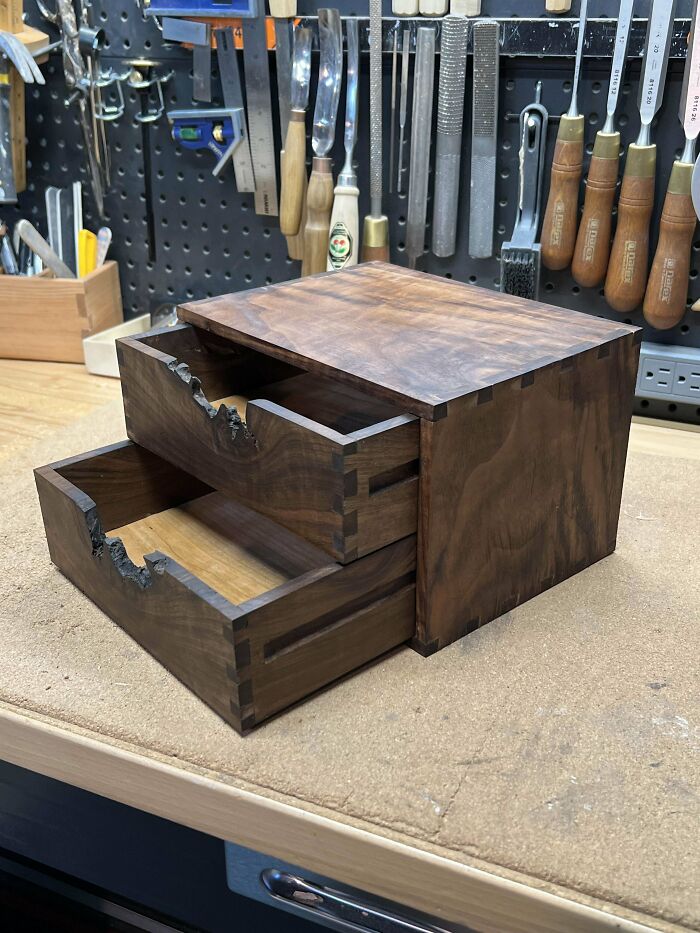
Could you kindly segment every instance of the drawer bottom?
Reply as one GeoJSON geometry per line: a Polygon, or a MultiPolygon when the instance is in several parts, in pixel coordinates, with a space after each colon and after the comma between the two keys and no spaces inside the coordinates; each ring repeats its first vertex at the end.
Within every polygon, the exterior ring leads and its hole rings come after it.
{"type": "Polygon", "coordinates": [[[109,616],[240,733],[415,636],[415,536],[408,537],[348,565],[338,564],[314,545],[221,494],[134,443],[125,442],[38,469],[35,473],[51,557],[56,566],[109,616]]]}

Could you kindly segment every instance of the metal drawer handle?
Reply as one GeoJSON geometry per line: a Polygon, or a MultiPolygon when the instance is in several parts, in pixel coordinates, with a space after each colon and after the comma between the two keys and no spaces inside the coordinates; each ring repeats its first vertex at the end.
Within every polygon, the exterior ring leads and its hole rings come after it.
{"type": "Polygon", "coordinates": [[[313,884],[291,874],[274,869],[266,869],[261,874],[261,882],[273,896],[318,912],[338,921],[353,925],[356,929],[371,931],[375,933],[448,933],[440,928],[432,926],[428,927],[355,901],[325,887],[313,884]]]}

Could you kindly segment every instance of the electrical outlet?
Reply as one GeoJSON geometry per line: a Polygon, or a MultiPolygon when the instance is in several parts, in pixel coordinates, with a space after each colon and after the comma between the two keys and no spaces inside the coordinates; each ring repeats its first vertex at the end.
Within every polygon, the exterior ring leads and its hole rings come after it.
{"type": "Polygon", "coordinates": [[[650,398],[687,403],[700,400],[700,349],[689,347],[667,346],[643,341],[641,348],[639,369],[636,390],[636,395],[641,398],[650,398]]]}

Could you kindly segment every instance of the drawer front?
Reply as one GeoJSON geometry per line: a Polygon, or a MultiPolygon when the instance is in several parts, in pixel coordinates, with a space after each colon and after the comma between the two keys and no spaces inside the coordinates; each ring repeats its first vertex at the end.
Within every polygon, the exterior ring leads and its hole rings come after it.
{"type": "Polygon", "coordinates": [[[58,568],[114,621],[232,726],[242,733],[344,675],[411,639],[415,632],[415,536],[409,536],[348,565],[339,564],[315,546],[263,516],[216,492],[145,449],[128,441],[36,470],[36,479],[51,558],[58,568]]]}
{"type": "Polygon", "coordinates": [[[250,350],[229,346],[212,348],[196,330],[184,324],[167,332],[119,340],[118,350],[128,437],[223,493],[266,515],[309,540],[341,562],[347,563],[416,531],[419,446],[419,421],[413,416],[396,413],[393,408],[318,377],[282,369],[280,364],[250,350]],[[246,393],[245,422],[230,403],[211,404],[210,400],[246,393]],[[329,423],[352,428],[342,431],[306,415],[322,409],[329,423]],[[255,386],[265,386],[258,398],[255,386]]]}

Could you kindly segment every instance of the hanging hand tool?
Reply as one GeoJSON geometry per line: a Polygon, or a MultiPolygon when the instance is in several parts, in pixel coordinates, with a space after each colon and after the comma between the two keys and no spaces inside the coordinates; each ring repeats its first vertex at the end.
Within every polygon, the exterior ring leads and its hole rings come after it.
{"type": "Polygon", "coordinates": [[[9,204],[17,202],[17,193],[13,161],[11,100],[12,92],[10,81],[10,65],[13,65],[19,78],[26,84],[36,83],[42,85],[46,82],[31,53],[12,33],[2,31],[0,35],[0,203],[9,204]]]}
{"type": "Polygon", "coordinates": [[[392,0],[392,14],[399,16],[410,16],[414,17],[418,15],[419,11],[419,4],[418,0],[392,0]]]}
{"type": "Polygon", "coordinates": [[[363,232],[362,257],[363,261],[379,260],[390,261],[388,218],[382,213],[383,171],[382,128],[382,55],[383,45],[381,0],[369,0],[370,88],[370,213],[364,219],[363,232]]]}
{"type": "Polygon", "coordinates": [[[569,266],[574,253],[577,231],[579,190],[582,170],[585,120],[578,110],[578,88],[585,33],[588,0],[581,0],[578,37],[570,106],[566,114],[561,115],[551,171],[549,194],[544,219],[541,241],[542,262],[548,269],[559,270],[569,266]]]}
{"type": "Polygon", "coordinates": [[[309,96],[312,34],[310,29],[296,27],[294,34],[294,45],[291,87],[291,108],[284,148],[284,157],[281,169],[282,179],[280,217],[280,230],[286,236],[293,236],[299,233],[307,181],[306,168],[306,129],[305,122],[309,96]]]}
{"type": "Polygon", "coordinates": [[[304,231],[304,255],[302,265],[302,277],[326,270],[330,221],[334,188],[330,155],[334,140],[343,64],[341,22],[338,9],[319,9],[318,16],[320,55],[318,81],[313,126],[312,145],[314,156],[307,194],[307,219],[304,231]]]}
{"type": "Polygon", "coordinates": [[[15,226],[20,239],[24,241],[35,254],[39,256],[45,265],[59,278],[75,278],[75,274],[59,257],[31,223],[24,219],[20,219],[15,226]]]}
{"type": "Polygon", "coordinates": [[[432,242],[433,253],[440,258],[453,255],[455,251],[460,174],[468,29],[467,21],[464,17],[449,15],[442,20],[441,35],[439,85],[437,109],[437,127],[432,242]]]}
{"type": "Polygon", "coordinates": [[[390,146],[389,169],[389,194],[393,193],[393,183],[394,173],[393,169],[395,160],[396,120],[397,80],[398,50],[398,29],[395,29],[393,34],[392,47],[392,65],[390,117],[390,146]]]}
{"type": "Polygon", "coordinates": [[[280,135],[283,145],[286,138],[291,107],[291,73],[292,69],[291,48],[291,34],[292,27],[290,21],[284,18],[276,18],[274,23],[275,29],[275,55],[280,135]]]}
{"type": "Polygon", "coordinates": [[[697,221],[692,203],[691,182],[695,157],[695,143],[700,131],[700,31],[697,20],[698,0],[694,1],[680,102],[679,117],[685,134],[685,145],[680,159],[673,164],[661,217],[659,239],[648,282],[643,307],[644,317],[655,329],[667,329],[679,323],[683,317],[686,309],[692,242],[697,221]]]}
{"type": "Polygon", "coordinates": [[[457,15],[471,17],[481,16],[481,0],[451,0],[450,5],[450,14],[457,15]]]}
{"type": "Polygon", "coordinates": [[[542,84],[538,81],[535,102],[524,108],[520,116],[519,180],[516,220],[510,241],[503,243],[501,250],[501,271],[500,290],[505,293],[534,300],[538,299],[540,274],[541,247],[537,240],[546,151],[548,112],[541,103],[542,84]]]}
{"type": "Polygon", "coordinates": [[[162,39],[167,42],[183,43],[192,46],[193,60],[193,91],[192,96],[195,101],[211,102],[211,27],[209,23],[179,18],[163,17],[161,24],[162,39]]]}
{"type": "Polygon", "coordinates": [[[482,20],[475,23],[472,29],[474,65],[472,123],[472,139],[469,234],[468,251],[471,258],[489,258],[493,253],[498,114],[499,62],[499,40],[500,26],[496,20],[482,20]]]}
{"type": "Polygon", "coordinates": [[[404,28],[402,39],[401,68],[401,83],[399,113],[399,152],[397,174],[397,193],[401,194],[403,190],[403,163],[407,109],[409,76],[411,28],[404,28]]]}
{"type": "Polygon", "coordinates": [[[249,132],[255,179],[255,210],[258,215],[278,216],[278,201],[276,167],[272,118],[269,64],[265,18],[261,0],[258,0],[258,14],[254,18],[242,19],[243,51],[249,132]]]}
{"type": "Polygon", "coordinates": [[[586,182],[584,207],[580,222],[572,264],[572,276],[578,284],[585,287],[595,287],[604,280],[610,251],[612,215],[619,168],[620,134],[614,127],[614,119],[626,61],[626,55],[634,4],[634,0],[622,0],[619,8],[607,103],[607,114],[605,124],[596,136],[586,182]]]}
{"type": "Polygon", "coordinates": [[[675,3],[668,0],[653,0],[648,23],[644,55],[640,73],[638,102],[641,124],[637,142],[627,147],[626,162],[618,205],[617,225],[605,282],[605,296],[608,303],[614,310],[624,313],[634,310],[643,299],[648,274],[649,229],[654,201],[656,158],[656,146],[650,143],[650,129],[651,123],[662,102],[670,45],[673,29],[675,3]]]}
{"type": "Polygon", "coordinates": [[[140,112],[135,115],[141,130],[141,141],[144,182],[144,189],[148,253],[148,260],[153,264],[156,260],[156,231],[153,192],[152,159],[150,140],[150,125],[161,117],[165,107],[162,89],[162,84],[170,79],[173,72],[160,76],[155,72],[160,63],[147,59],[137,59],[128,62],[130,70],[127,80],[129,87],[136,91],[140,102],[140,112]],[[157,90],[158,102],[155,106],[151,106],[151,92],[155,86],[157,90]]]}
{"type": "Polygon", "coordinates": [[[63,66],[66,84],[70,93],[68,103],[77,103],[78,111],[89,178],[97,212],[100,217],[104,217],[104,189],[108,182],[107,171],[108,154],[102,143],[103,137],[95,132],[95,122],[99,115],[95,113],[94,82],[90,77],[81,46],[81,31],[78,29],[73,0],[56,0],[56,9],[50,10],[43,0],[37,0],[37,5],[44,18],[61,29],[63,66]]]}
{"type": "Polygon", "coordinates": [[[227,27],[215,31],[218,64],[225,107],[231,116],[233,133],[223,154],[212,174],[219,176],[230,158],[233,162],[236,186],[239,193],[255,192],[255,180],[250,143],[243,101],[237,53],[235,46],[233,28],[227,27]]]}
{"type": "Polygon", "coordinates": [[[446,14],[448,6],[448,0],[419,0],[419,11],[420,15],[428,17],[443,16],[446,14]]]}
{"type": "Polygon", "coordinates": [[[432,119],[435,52],[435,30],[431,27],[419,27],[417,34],[416,60],[414,73],[410,167],[406,232],[406,250],[410,268],[415,268],[417,260],[424,254],[432,119]]]}
{"type": "Polygon", "coordinates": [[[357,177],[353,165],[353,156],[357,135],[358,78],[359,66],[359,37],[357,19],[346,19],[347,48],[346,108],[344,137],[345,161],[334,193],[335,197],[331,216],[327,265],[327,271],[332,271],[355,265],[358,261],[358,241],[359,233],[357,177]]]}

